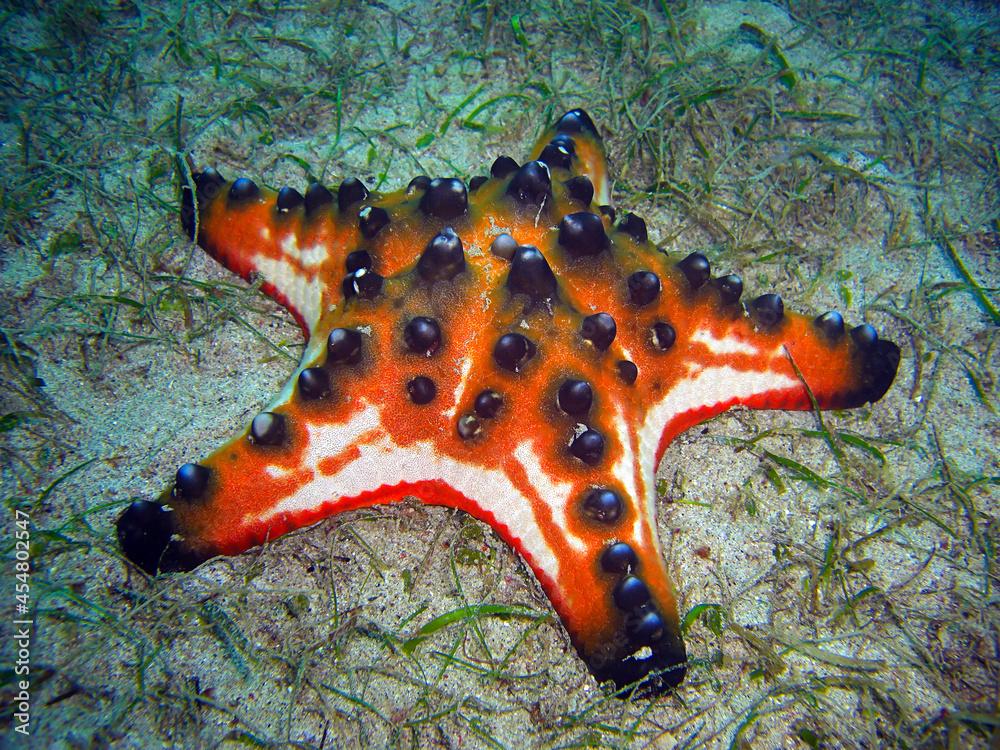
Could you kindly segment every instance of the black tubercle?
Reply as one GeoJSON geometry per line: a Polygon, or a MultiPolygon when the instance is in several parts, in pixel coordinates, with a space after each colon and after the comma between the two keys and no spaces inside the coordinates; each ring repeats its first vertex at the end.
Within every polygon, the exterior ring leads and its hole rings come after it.
{"type": "Polygon", "coordinates": [[[550,140],[550,145],[556,145],[567,151],[570,155],[576,156],[576,144],[573,138],[569,134],[563,133],[559,133],[550,140]]]}
{"type": "Polygon", "coordinates": [[[594,187],[592,181],[586,175],[578,175],[565,182],[564,186],[570,198],[580,203],[585,207],[589,207],[593,199],[594,193],[594,187]]]}
{"type": "Polygon", "coordinates": [[[456,426],[457,432],[462,439],[467,440],[474,438],[481,433],[482,429],[481,421],[474,415],[468,414],[462,416],[458,421],[456,426]]]}
{"type": "Polygon", "coordinates": [[[474,410],[479,417],[486,419],[490,419],[495,417],[503,405],[503,398],[495,391],[491,389],[485,389],[477,395],[474,404],[474,410]]]}
{"type": "Polygon", "coordinates": [[[302,205],[305,202],[303,197],[296,189],[286,186],[280,189],[277,195],[276,202],[276,207],[279,211],[284,213],[302,205]]]}
{"type": "Polygon", "coordinates": [[[641,270],[633,273],[628,277],[627,282],[629,297],[629,301],[633,304],[640,307],[650,304],[659,297],[661,290],[661,283],[657,274],[647,270],[641,270]]]}
{"type": "Polygon", "coordinates": [[[211,477],[211,470],[207,467],[194,463],[186,463],[176,471],[174,490],[173,494],[175,498],[190,501],[198,500],[204,495],[211,477]]]}
{"type": "Polygon", "coordinates": [[[617,542],[612,544],[602,553],[600,561],[602,569],[606,572],[611,573],[628,573],[637,569],[638,562],[637,555],[631,546],[624,542],[617,542]]]}
{"type": "Polygon", "coordinates": [[[575,156],[575,145],[570,136],[563,134],[555,136],[551,142],[544,147],[538,158],[539,161],[543,161],[552,168],[558,168],[569,169],[575,156]]]}
{"type": "Polygon", "coordinates": [[[211,167],[207,167],[203,172],[193,174],[192,176],[196,186],[197,196],[200,202],[204,202],[213,199],[217,194],[226,181],[218,171],[211,167]]]}
{"type": "Polygon", "coordinates": [[[464,214],[468,208],[468,196],[465,184],[459,178],[436,178],[431,181],[420,202],[419,207],[424,214],[445,220],[451,220],[464,214]]]}
{"type": "Polygon", "coordinates": [[[626,627],[626,633],[631,643],[637,647],[652,645],[664,636],[666,628],[666,623],[661,615],[654,605],[650,604],[637,608],[626,617],[625,621],[626,627]]]}
{"type": "Polygon", "coordinates": [[[601,214],[608,217],[610,222],[614,224],[616,220],[616,210],[614,206],[608,205],[602,205],[598,207],[601,214]]]}
{"type": "Polygon", "coordinates": [[[418,260],[417,267],[418,272],[422,278],[429,281],[444,280],[450,280],[465,269],[465,259],[463,245],[461,240],[451,227],[446,227],[431,239],[418,260]]]}
{"type": "Polygon", "coordinates": [[[410,320],[404,329],[404,342],[410,351],[428,357],[435,353],[441,344],[441,330],[437,321],[431,317],[419,316],[410,320]]]}
{"type": "Polygon", "coordinates": [[[557,392],[557,404],[561,410],[568,414],[577,416],[584,415],[590,410],[593,402],[593,388],[587,381],[576,379],[567,379],[561,385],[557,392]]]}
{"type": "Polygon", "coordinates": [[[638,368],[634,363],[628,360],[621,360],[616,363],[616,366],[619,378],[626,384],[634,384],[638,375],[638,368]]]}
{"type": "Polygon", "coordinates": [[[373,265],[373,260],[369,252],[365,250],[356,250],[348,254],[345,261],[346,269],[347,273],[352,273],[360,269],[371,269],[373,265]]]}
{"type": "Polygon", "coordinates": [[[342,213],[351,206],[368,198],[369,192],[364,184],[356,178],[351,177],[344,180],[338,189],[337,200],[339,209],[342,213]]]}
{"type": "Polygon", "coordinates": [[[665,351],[671,348],[676,341],[676,331],[669,323],[658,321],[652,326],[652,342],[655,348],[661,351],[665,351]]]}
{"type": "Polygon", "coordinates": [[[470,192],[476,191],[489,180],[489,177],[484,175],[477,175],[470,179],[468,188],[470,192]]]}
{"type": "Polygon", "coordinates": [[[425,175],[418,175],[409,181],[406,191],[406,195],[412,195],[418,191],[425,191],[430,186],[431,180],[429,176],[425,175]]]}
{"type": "Polygon", "coordinates": [[[565,113],[556,123],[555,128],[556,132],[569,133],[585,132],[599,138],[598,132],[594,123],[587,113],[583,109],[577,108],[565,113]]]}
{"type": "Polygon", "coordinates": [[[210,167],[199,173],[193,173],[192,177],[195,187],[194,197],[189,187],[185,185],[182,190],[181,224],[190,239],[194,239],[195,221],[196,212],[195,207],[196,202],[199,210],[216,197],[227,181],[214,169],[210,167]]]}
{"type": "Polygon", "coordinates": [[[574,258],[585,256],[595,255],[606,249],[609,244],[602,220],[595,214],[588,212],[577,212],[565,216],[559,224],[558,243],[574,258]]]}
{"type": "Polygon", "coordinates": [[[625,616],[625,629],[628,640],[635,647],[656,646],[658,641],[662,640],[666,634],[667,624],[654,604],[650,603],[634,609],[625,616]]]}
{"type": "Polygon", "coordinates": [[[628,212],[623,217],[617,228],[631,237],[638,243],[643,244],[648,241],[648,233],[645,221],[634,213],[628,212]]]}
{"type": "MultiPolygon", "coordinates": [[[[605,488],[593,488],[587,492],[583,499],[582,506],[583,513],[590,519],[603,524],[615,524],[621,516],[624,509],[623,501],[616,491],[605,488]]],[[[604,553],[606,557],[610,549],[604,553]]],[[[631,548],[627,548],[630,553],[631,548]]]]}
{"type": "Polygon", "coordinates": [[[713,283],[719,294],[721,303],[725,305],[733,304],[738,301],[743,291],[743,283],[741,277],[736,274],[731,274],[714,279],[713,283]]]}
{"type": "Polygon", "coordinates": [[[702,254],[696,252],[688,255],[684,259],[677,263],[677,267],[683,273],[692,289],[698,289],[711,279],[711,268],[708,259],[702,254]]]}
{"type": "Polygon", "coordinates": [[[359,297],[367,299],[373,299],[381,293],[384,281],[383,277],[370,269],[360,268],[344,277],[342,288],[345,298],[359,297]]]}
{"type": "Polygon", "coordinates": [[[253,418],[250,429],[250,437],[255,444],[271,446],[283,443],[286,435],[286,419],[284,415],[271,412],[262,412],[253,418]]]}
{"type": "Polygon", "coordinates": [[[436,386],[433,380],[425,376],[418,376],[411,379],[407,384],[407,392],[412,402],[418,405],[424,405],[429,403],[436,397],[436,386]]]}
{"type": "Polygon", "coordinates": [[[878,335],[876,330],[869,324],[861,324],[850,331],[851,337],[860,350],[865,351],[873,349],[878,341],[878,335]]]}
{"type": "Polygon", "coordinates": [[[845,334],[845,324],[842,315],[836,311],[828,311],[815,318],[814,323],[831,341],[836,341],[845,334]]]}
{"type": "Polygon", "coordinates": [[[248,178],[242,177],[235,180],[232,184],[229,191],[228,197],[230,201],[246,201],[257,197],[260,192],[258,187],[254,181],[248,178]]]}
{"type": "Polygon", "coordinates": [[[493,353],[494,359],[499,366],[505,369],[516,373],[521,371],[525,364],[536,354],[536,347],[534,343],[519,333],[507,333],[500,337],[495,345],[493,353]]]}
{"type": "Polygon", "coordinates": [[[345,328],[333,328],[329,334],[327,344],[327,362],[334,364],[352,363],[357,361],[360,356],[362,345],[362,334],[356,330],[345,328]]]}
{"type": "Polygon", "coordinates": [[[778,294],[769,293],[760,296],[751,301],[748,308],[752,318],[759,327],[766,330],[772,328],[780,323],[784,316],[784,308],[782,299],[778,294]]]}
{"type": "Polygon", "coordinates": [[[616,321],[609,313],[601,312],[587,316],[581,323],[581,336],[601,352],[608,349],[615,339],[617,331],[616,321]]]}
{"type": "Polygon", "coordinates": [[[307,189],[304,199],[305,210],[307,215],[313,214],[330,204],[333,200],[333,195],[325,186],[319,183],[312,183],[307,189]]]}
{"type": "Polygon", "coordinates": [[[376,206],[365,206],[359,213],[359,228],[362,235],[367,239],[372,239],[391,221],[388,212],[383,208],[376,206]]]}
{"type": "Polygon", "coordinates": [[[499,179],[503,178],[519,170],[519,164],[512,158],[505,155],[500,155],[493,163],[490,170],[492,177],[499,179]]]}
{"type": "Polygon", "coordinates": [[[323,398],[329,394],[330,390],[330,380],[327,371],[321,367],[311,367],[302,370],[298,377],[298,389],[301,397],[307,400],[314,400],[323,398]]]}
{"type": "Polygon", "coordinates": [[[527,206],[541,206],[551,195],[551,178],[549,170],[546,164],[537,160],[528,162],[519,168],[512,178],[505,193],[512,197],[517,203],[527,206]]]}
{"type": "Polygon", "coordinates": [[[589,465],[596,465],[603,457],[605,446],[605,439],[598,431],[588,428],[575,437],[569,447],[570,453],[589,465]]]}
{"type": "Polygon", "coordinates": [[[494,256],[507,260],[511,260],[518,248],[518,242],[509,234],[503,233],[496,236],[489,249],[494,256]]]}
{"type": "Polygon", "coordinates": [[[149,575],[155,575],[162,556],[168,545],[174,532],[173,513],[160,504],[143,500],[138,500],[131,503],[118,519],[116,523],[117,537],[124,556],[149,575]]]}
{"type": "Polygon", "coordinates": [[[514,293],[526,294],[537,302],[550,300],[555,296],[557,284],[556,279],[547,261],[541,252],[535,246],[522,246],[517,248],[513,255],[506,285],[509,290],[514,293]]]}
{"type": "Polygon", "coordinates": [[[650,593],[648,587],[641,579],[633,575],[626,575],[616,586],[612,594],[616,606],[625,611],[634,610],[650,601],[650,593]]]}

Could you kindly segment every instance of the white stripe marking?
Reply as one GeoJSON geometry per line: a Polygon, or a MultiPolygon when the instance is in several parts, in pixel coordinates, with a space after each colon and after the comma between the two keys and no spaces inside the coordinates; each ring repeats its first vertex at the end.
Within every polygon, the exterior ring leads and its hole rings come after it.
{"type": "Polygon", "coordinates": [[[743,354],[752,356],[758,353],[758,348],[734,335],[730,335],[723,338],[716,338],[708,329],[699,329],[689,338],[693,342],[705,345],[714,355],[743,354]]]}
{"type": "MultiPolygon", "coordinates": [[[[309,441],[299,469],[315,470],[314,479],[258,517],[263,523],[278,515],[313,510],[327,504],[334,511],[339,499],[354,497],[377,488],[371,482],[372,477],[394,477],[410,483],[439,480],[467,498],[506,527],[537,566],[552,580],[559,581],[559,561],[539,530],[529,500],[518,491],[504,472],[470,466],[438,453],[431,441],[420,441],[408,446],[398,445],[381,429],[377,439],[358,442],[361,435],[382,425],[379,408],[365,402],[364,408],[345,424],[316,426],[308,425],[309,441]],[[322,459],[338,455],[355,444],[361,455],[331,476],[320,474],[316,469],[322,459]]],[[[551,482],[540,493],[547,498],[565,497],[568,491],[551,482]]],[[[526,466],[533,481],[545,475],[537,476],[526,466]]]]}
{"type": "Polygon", "coordinates": [[[459,382],[455,389],[453,396],[453,402],[450,407],[446,409],[441,413],[449,419],[454,418],[465,389],[467,386],[473,363],[471,358],[465,358],[462,362],[459,382]]]}
{"type": "Polygon", "coordinates": [[[309,247],[299,248],[298,239],[294,232],[288,232],[281,240],[279,244],[280,249],[283,254],[300,262],[304,267],[312,269],[321,265],[327,258],[329,254],[329,248],[321,242],[309,247]]]}
{"type": "Polygon", "coordinates": [[[302,316],[308,330],[312,330],[318,321],[321,313],[322,285],[318,277],[309,280],[293,266],[284,260],[275,260],[259,253],[251,259],[254,268],[286,298],[291,306],[302,316]]]}
{"type": "Polygon", "coordinates": [[[798,381],[786,375],[768,371],[741,371],[727,365],[705,368],[684,379],[677,381],[668,393],[647,412],[646,418],[639,432],[639,446],[641,469],[644,477],[653,477],[656,467],[654,463],[661,435],[666,425],[681,414],[695,410],[709,407],[735,399],[742,400],[761,394],[800,387],[798,381]]]}
{"type": "MultiPolygon", "coordinates": [[[[515,448],[513,454],[525,470],[529,482],[550,510],[554,521],[560,528],[568,529],[567,508],[573,498],[569,497],[573,485],[556,481],[544,471],[538,457],[538,454],[531,441],[524,441],[515,448]]],[[[567,531],[565,539],[577,552],[581,553],[587,550],[586,542],[579,536],[567,531]]]]}

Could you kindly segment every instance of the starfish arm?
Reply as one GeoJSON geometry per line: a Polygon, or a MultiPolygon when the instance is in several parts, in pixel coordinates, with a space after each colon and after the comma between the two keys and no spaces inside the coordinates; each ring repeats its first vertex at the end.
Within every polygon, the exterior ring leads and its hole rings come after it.
{"type": "Polygon", "coordinates": [[[556,168],[562,165],[572,168],[573,190],[579,190],[583,180],[589,181],[592,187],[592,199],[581,200],[584,205],[609,206],[612,202],[606,155],[602,140],[595,125],[587,113],[580,109],[574,109],[563,115],[557,123],[542,134],[532,151],[533,158],[556,168]]]}
{"type": "Polygon", "coordinates": [[[622,337],[622,344],[628,347],[639,370],[642,411],[640,433],[643,445],[656,447],[642,456],[645,469],[658,464],[668,444],[680,433],[732,407],[793,410],[851,408],[879,400],[892,384],[901,354],[895,344],[880,339],[873,328],[866,324],[847,330],[839,313],[831,312],[814,318],[786,311],[779,296],[768,293],[744,304],[733,293],[734,277],[709,280],[695,287],[682,269],[690,265],[691,257],[679,261],[662,256],[656,260],[663,292],[632,319],[632,326],[622,337]]]}
{"type": "Polygon", "coordinates": [[[287,187],[278,192],[259,187],[246,177],[228,183],[214,168],[194,175],[195,192],[186,187],[182,191],[182,219],[185,229],[192,238],[197,228],[197,244],[228,269],[248,281],[262,280],[262,290],[290,311],[308,339],[313,332],[325,307],[336,300],[325,282],[334,268],[340,271],[350,250],[359,244],[359,201],[339,198],[352,193],[368,197],[368,191],[356,180],[345,183],[335,195],[319,184],[313,184],[304,196],[287,187]]]}

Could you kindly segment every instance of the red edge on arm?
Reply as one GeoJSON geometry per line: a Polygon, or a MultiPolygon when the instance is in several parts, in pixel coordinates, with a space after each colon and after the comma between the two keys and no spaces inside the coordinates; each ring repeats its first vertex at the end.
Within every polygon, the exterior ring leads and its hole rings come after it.
{"type": "Polygon", "coordinates": [[[554,580],[537,565],[533,557],[507,526],[499,522],[493,514],[440,480],[428,480],[417,482],[404,482],[394,485],[384,485],[352,497],[345,497],[325,503],[317,508],[278,515],[266,522],[260,522],[247,527],[243,536],[218,550],[218,554],[225,555],[239,554],[249,548],[279,537],[295,529],[313,525],[333,515],[365,507],[399,502],[409,496],[415,497],[425,504],[456,508],[491,526],[505,542],[516,550],[531,568],[543,589],[559,612],[562,601],[554,580]]]}
{"type": "Polygon", "coordinates": [[[751,409],[794,410],[804,410],[812,407],[806,390],[801,387],[793,387],[785,390],[767,392],[744,398],[735,398],[690,410],[677,415],[666,425],[660,439],[656,453],[654,466],[658,466],[666,449],[676,436],[692,427],[736,406],[742,406],[751,409]]]}
{"type": "MultiPolygon", "coordinates": [[[[248,283],[252,284],[256,281],[259,272],[252,264],[245,254],[222,246],[212,241],[203,230],[199,243],[204,250],[215,260],[248,283]]],[[[284,308],[290,312],[301,329],[307,342],[310,337],[310,331],[302,314],[290,301],[273,283],[265,281],[261,285],[260,290],[273,299],[284,308]]]]}

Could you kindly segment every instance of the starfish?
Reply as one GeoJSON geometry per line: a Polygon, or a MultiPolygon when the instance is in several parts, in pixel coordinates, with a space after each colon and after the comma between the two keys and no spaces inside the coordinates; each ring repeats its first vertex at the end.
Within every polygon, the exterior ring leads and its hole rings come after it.
{"type": "Polygon", "coordinates": [[[288,186],[274,193],[243,177],[230,183],[211,167],[195,174],[182,196],[182,225],[213,258],[246,279],[262,278],[263,290],[292,312],[308,339],[300,365],[269,405],[234,439],[207,457],[182,466],[158,501],[136,500],[117,520],[118,539],[126,557],[147,573],[189,569],[216,555],[232,555],[340,512],[408,498],[464,510],[492,527],[526,560],[595,678],[658,692],[680,684],[687,666],[676,600],[656,532],[655,468],[674,436],[734,406],[770,409],[850,408],[880,399],[895,378],[900,350],[866,324],[848,329],[837,311],[814,318],[786,311],[779,295],[765,294],[743,304],[739,275],[712,276],[708,260],[699,252],[673,259],[649,241],[645,222],[632,212],[615,217],[602,139],[587,113],[574,108],[545,133],[524,165],[500,155],[487,175],[471,179],[415,177],[404,190],[379,196],[351,177],[334,193],[317,182],[303,194],[288,186]]]}

